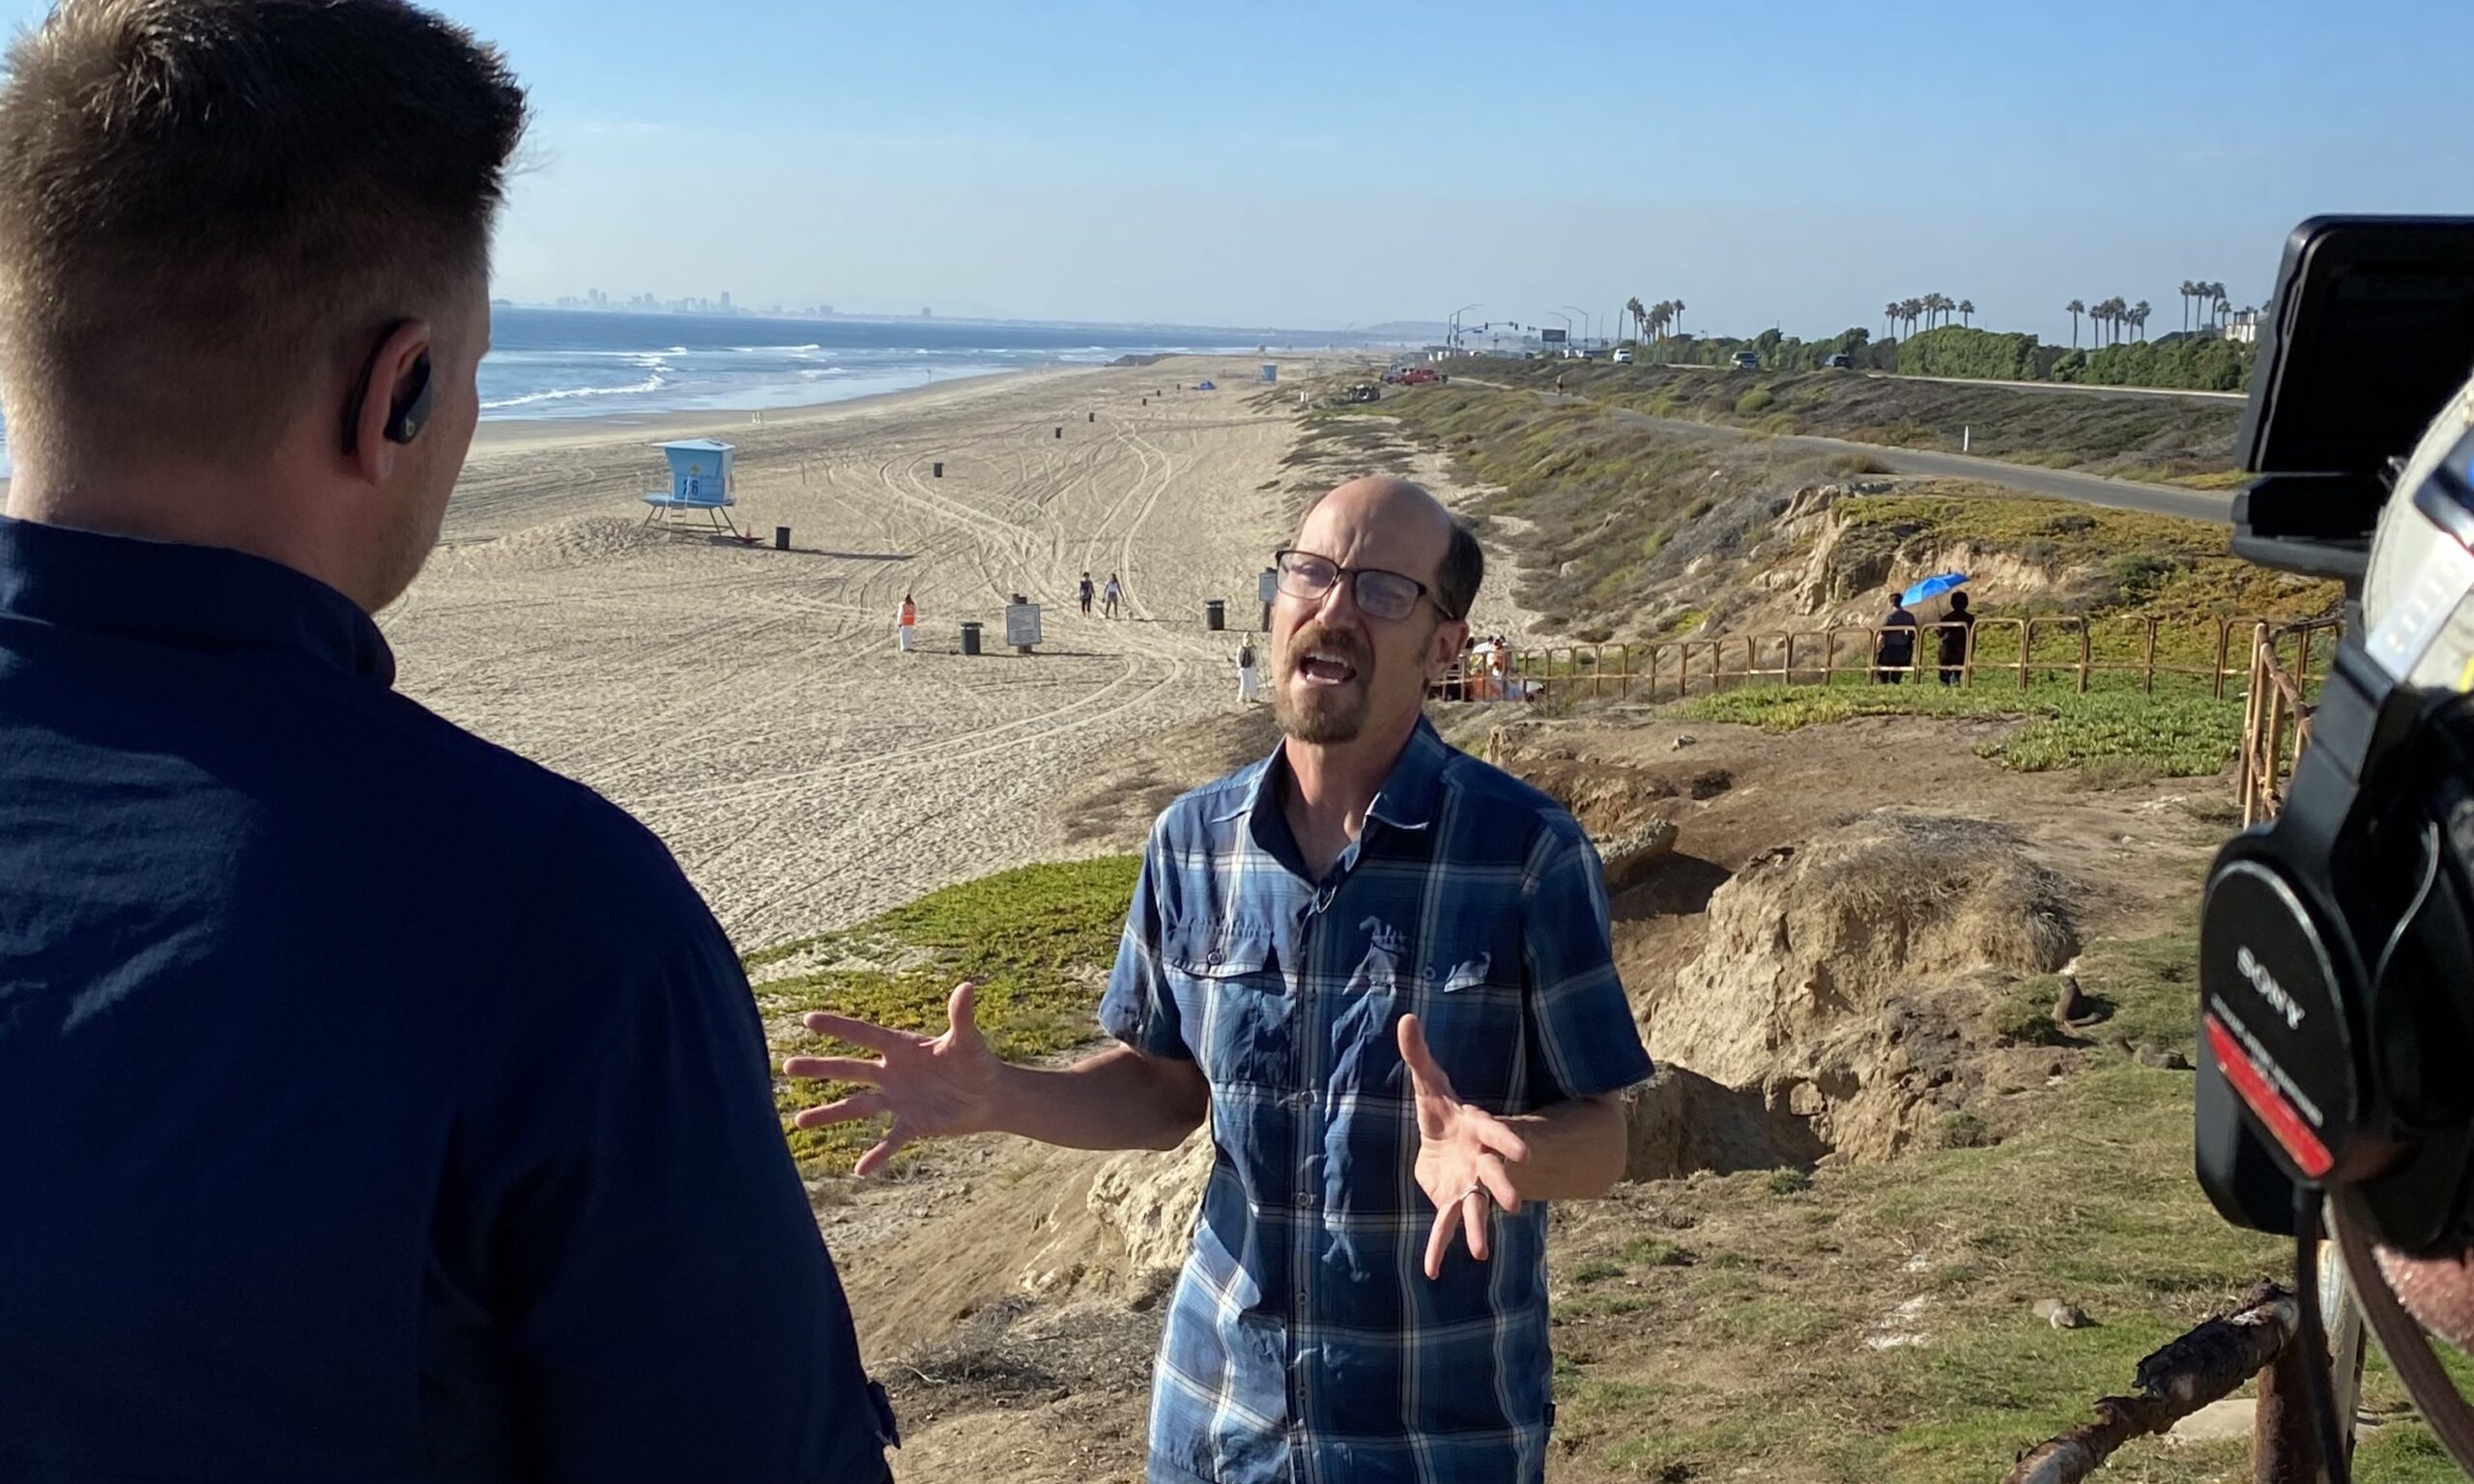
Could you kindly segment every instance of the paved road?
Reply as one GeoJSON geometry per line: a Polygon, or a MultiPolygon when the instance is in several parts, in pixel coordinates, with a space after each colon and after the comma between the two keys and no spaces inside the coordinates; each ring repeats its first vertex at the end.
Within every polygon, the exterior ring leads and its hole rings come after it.
{"type": "MultiPolygon", "coordinates": [[[[1765,438],[1770,443],[1802,451],[1859,454],[1898,473],[1977,479],[2032,494],[2108,507],[2174,516],[2230,526],[2231,496],[2155,485],[2066,471],[2018,465],[1974,456],[1894,447],[1810,435],[1775,435],[1765,438]]],[[[1666,434],[1737,442],[1754,435],[1729,426],[1655,416],[1576,396],[1538,392],[1542,399],[1590,403],[1614,417],[1666,434]]],[[[1518,389],[1464,376],[1464,381],[1501,390],[1518,389]]]]}
{"type": "Polygon", "coordinates": [[[1989,385],[2028,391],[2118,398],[2195,399],[2240,402],[2246,400],[2247,392],[2108,385],[2045,382],[2032,382],[1938,377],[1870,371],[1861,374],[1877,379],[1906,380],[1973,386],[1989,385]]]}

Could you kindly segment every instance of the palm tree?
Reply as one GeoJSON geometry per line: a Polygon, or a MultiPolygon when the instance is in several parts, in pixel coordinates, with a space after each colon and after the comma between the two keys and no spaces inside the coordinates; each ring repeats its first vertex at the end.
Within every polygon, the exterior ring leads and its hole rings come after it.
{"type": "Polygon", "coordinates": [[[2143,300],[2129,310],[2128,319],[2134,330],[2144,341],[2144,326],[2152,311],[2149,301],[2143,300]]]}
{"type": "Polygon", "coordinates": [[[1971,328],[1971,317],[1976,308],[1970,300],[1961,300],[1956,307],[1963,319],[1963,324],[1968,328],[1971,328]]]}
{"type": "Polygon", "coordinates": [[[1629,322],[1636,326],[1636,338],[1646,338],[1646,312],[1641,300],[1636,295],[1627,300],[1624,311],[1629,322]]]}
{"type": "Polygon", "coordinates": [[[2079,341],[2079,317],[2086,311],[2086,306],[2081,300],[2073,298],[2064,308],[2073,318],[2073,348],[2077,349],[2079,341]]]}
{"type": "Polygon", "coordinates": [[[1884,304],[1884,338],[1896,338],[1896,328],[1899,318],[1900,304],[1894,300],[1884,304]]]}
{"type": "Polygon", "coordinates": [[[2233,306],[2227,295],[2226,287],[2220,283],[2211,286],[2214,290],[2216,296],[2212,307],[2220,333],[2224,327],[2225,319],[2230,312],[2233,306]]]}
{"type": "Polygon", "coordinates": [[[1681,317],[1686,307],[1684,301],[1677,300],[1670,301],[1671,314],[1669,319],[1675,327],[1678,333],[1681,333],[1681,317]]]}
{"type": "Polygon", "coordinates": [[[1915,333],[1915,322],[1924,316],[1925,308],[1922,299],[1911,298],[1902,302],[1902,315],[1907,327],[1910,338],[1915,333]]]}
{"type": "Polygon", "coordinates": [[[2184,315],[2184,333],[2190,330],[2190,313],[2196,286],[2192,280],[2184,280],[2179,286],[2178,293],[2182,300],[2182,307],[2184,315]]]}

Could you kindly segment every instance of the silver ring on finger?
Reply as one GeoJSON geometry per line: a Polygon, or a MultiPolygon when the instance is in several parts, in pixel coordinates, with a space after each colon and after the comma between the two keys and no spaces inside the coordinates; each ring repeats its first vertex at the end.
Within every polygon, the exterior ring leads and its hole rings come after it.
{"type": "Polygon", "coordinates": [[[1482,1182],[1473,1183],[1457,1199],[1465,1201],[1470,1195],[1482,1195],[1486,1194],[1485,1188],[1482,1182]]]}

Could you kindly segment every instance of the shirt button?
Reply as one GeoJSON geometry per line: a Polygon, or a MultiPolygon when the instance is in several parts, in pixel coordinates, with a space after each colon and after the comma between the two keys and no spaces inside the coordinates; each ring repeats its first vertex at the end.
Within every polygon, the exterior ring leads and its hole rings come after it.
{"type": "Polygon", "coordinates": [[[1430,983],[1437,977],[1435,968],[1430,964],[1424,967],[1421,972],[1421,979],[1430,983]]]}
{"type": "Polygon", "coordinates": [[[1208,963],[1216,965],[1222,962],[1223,953],[1215,948],[1207,953],[1206,957],[1208,963]]]}

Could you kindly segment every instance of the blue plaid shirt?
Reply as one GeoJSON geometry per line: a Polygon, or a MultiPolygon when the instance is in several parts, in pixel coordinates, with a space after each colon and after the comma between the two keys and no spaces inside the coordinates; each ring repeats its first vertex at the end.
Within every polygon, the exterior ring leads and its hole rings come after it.
{"type": "Polygon", "coordinates": [[[1451,748],[1422,722],[1369,810],[1363,832],[1320,883],[1308,878],[1280,808],[1280,754],[1177,800],[1156,824],[1101,1017],[1108,1033],[1148,1055],[1196,1061],[1209,1080],[1216,1156],[1157,1365],[1149,1442],[1152,1484],[1513,1484],[1539,1479],[1551,1416],[1544,1205],[1494,1215],[1492,1258],[1480,1264],[1456,1241],[1437,1282],[1422,1270],[1433,1208],[1413,1178],[1418,1140],[1410,1085],[1395,1041],[1398,1016],[1413,1011],[1460,1097],[1504,1115],[1626,1088],[1652,1071],[1613,965],[1600,863],[1579,824],[1542,793],[1451,748]]]}

